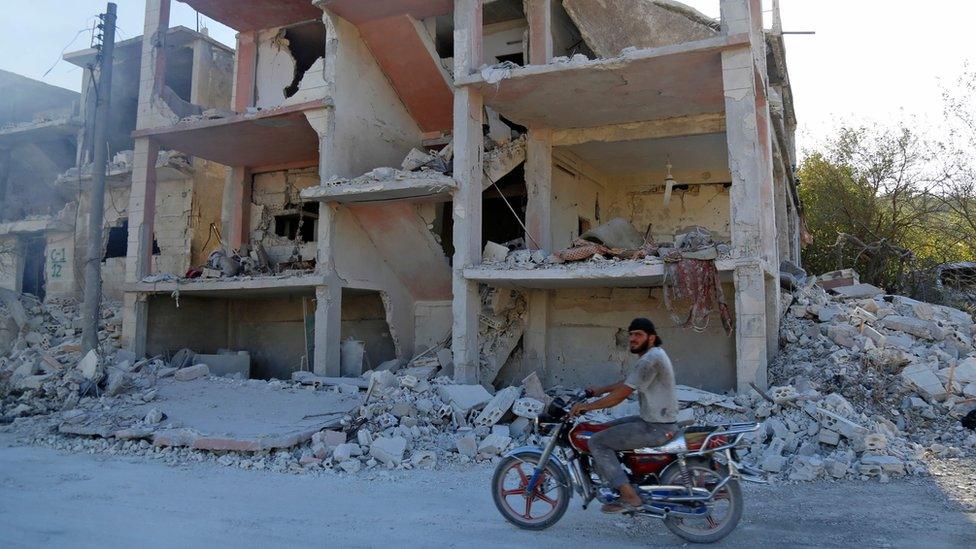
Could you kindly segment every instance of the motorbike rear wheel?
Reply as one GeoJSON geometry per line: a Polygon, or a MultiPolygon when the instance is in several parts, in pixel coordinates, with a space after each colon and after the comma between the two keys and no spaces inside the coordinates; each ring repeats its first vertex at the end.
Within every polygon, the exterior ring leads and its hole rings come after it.
{"type": "MultiPolygon", "coordinates": [[[[741,518],[743,507],[743,500],[738,480],[732,479],[717,493],[713,501],[707,502],[708,512],[701,518],[670,515],[664,521],[666,527],[674,534],[690,542],[697,543],[712,543],[725,537],[734,530],[741,518]]],[[[687,461],[688,471],[694,487],[712,490],[728,472],[718,470],[709,460],[696,459],[687,461]]],[[[667,472],[662,480],[663,485],[684,485],[681,472],[677,466],[667,472]]]]}
{"type": "Polygon", "coordinates": [[[540,456],[534,453],[523,453],[506,457],[497,465],[492,481],[492,494],[495,505],[504,518],[519,528],[529,530],[543,530],[558,522],[566,511],[572,495],[569,479],[565,478],[564,472],[551,461],[545,467],[535,489],[531,494],[527,494],[527,487],[540,456]]]}

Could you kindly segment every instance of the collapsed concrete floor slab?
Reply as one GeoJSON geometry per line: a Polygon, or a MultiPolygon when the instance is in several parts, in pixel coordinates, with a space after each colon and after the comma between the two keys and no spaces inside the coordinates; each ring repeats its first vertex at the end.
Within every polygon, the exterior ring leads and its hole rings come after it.
{"type": "Polygon", "coordinates": [[[202,378],[186,382],[165,379],[158,382],[154,399],[145,403],[120,402],[105,412],[82,412],[61,424],[58,431],[69,434],[151,440],[155,446],[182,446],[204,450],[259,451],[291,447],[309,440],[312,434],[333,424],[360,404],[360,398],[327,391],[300,390],[281,388],[278,384],[257,380],[244,381],[218,378],[202,378]],[[156,410],[166,416],[153,427],[147,427],[145,419],[156,410]]]}

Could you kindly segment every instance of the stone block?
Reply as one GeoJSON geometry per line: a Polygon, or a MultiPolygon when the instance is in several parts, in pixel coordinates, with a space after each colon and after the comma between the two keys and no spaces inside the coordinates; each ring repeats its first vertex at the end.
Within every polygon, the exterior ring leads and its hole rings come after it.
{"type": "Polygon", "coordinates": [[[352,474],[356,473],[360,471],[362,467],[362,463],[358,460],[354,459],[349,459],[339,462],[338,467],[344,471],[348,473],[352,474]]]}
{"type": "Polygon", "coordinates": [[[822,459],[817,456],[798,456],[794,458],[791,471],[789,475],[789,479],[795,481],[810,481],[815,480],[823,474],[825,467],[822,459]]]}
{"type": "Polygon", "coordinates": [[[437,457],[435,453],[431,451],[421,450],[422,451],[417,451],[412,454],[410,460],[411,464],[415,467],[435,468],[437,461],[437,457]]]}
{"type": "Polygon", "coordinates": [[[786,467],[786,458],[783,456],[775,454],[771,454],[764,457],[760,466],[764,471],[772,473],[779,473],[786,467]]]}
{"type": "Polygon", "coordinates": [[[401,463],[406,449],[407,441],[404,437],[380,437],[375,439],[370,446],[370,456],[383,463],[389,468],[395,467],[401,463]]]}
{"type": "Polygon", "coordinates": [[[78,369],[85,378],[89,380],[95,380],[96,376],[97,376],[100,359],[96,351],[91,350],[84,356],[77,366],[78,369]]]}
{"type": "Polygon", "coordinates": [[[489,427],[497,423],[512,407],[512,405],[522,392],[522,387],[507,387],[496,393],[474,421],[474,425],[481,425],[489,427]]]}
{"type": "Polygon", "coordinates": [[[821,443],[830,445],[835,446],[839,444],[840,437],[839,433],[825,428],[821,428],[818,433],[818,441],[821,443]]]}
{"type": "Polygon", "coordinates": [[[370,446],[373,440],[372,434],[369,430],[365,428],[361,428],[357,433],[357,441],[360,447],[366,447],[370,446]]]}
{"type": "Polygon", "coordinates": [[[861,437],[867,433],[867,429],[835,413],[821,407],[817,407],[816,411],[821,427],[838,433],[849,439],[856,439],[861,437]]]}
{"type": "Polygon", "coordinates": [[[836,479],[841,479],[845,477],[849,470],[849,465],[837,460],[828,458],[824,460],[824,469],[830,476],[836,479]]]}
{"type": "Polygon", "coordinates": [[[876,346],[881,347],[885,346],[886,340],[886,336],[882,334],[875,329],[869,326],[865,326],[860,334],[872,341],[876,346]]]}
{"type": "Polygon", "coordinates": [[[209,367],[205,364],[198,364],[188,367],[179,369],[173,374],[175,379],[178,381],[191,381],[200,378],[205,377],[209,375],[209,367]]]}
{"type": "Polygon", "coordinates": [[[873,433],[865,436],[863,440],[864,451],[876,453],[885,452],[887,445],[887,439],[883,434],[877,433],[873,433]]]}
{"type": "Polygon", "coordinates": [[[848,286],[844,286],[833,288],[834,292],[843,299],[858,299],[871,298],[885,294],[883,290],[867,283],[861,283],[848,286]]]}
{"type": "Polygon", "coordinates": [[[912,317],[897,315],[889,315],[880,320],[882,326],[889,329],[909,334],[919,338],[932,340],[936,339],[933,328],[936,326],[933,322],[912,317]]]}
{"type": "Polygon", "coordinates": [[[935,373],[924,363],[918,362],[905,367],[900,374],[905,383],[933,399],[940,399],[946,397],[946,390],[935,373]]]}
{"type": "Polygon", "coordinates": [[[477,448],[478,453],[489,455],[496,455],[506,450],[511,441],[511,437],[498,434],[491,434],[480,443],[477,448]]]}
{"type": "Polygon", "coordinates": [[[359,445],[354,443],[345,443],[336,447],[333,452],[333,460],[340,463],[344,461],[348,460],[352,457],[361,455],[362,451],[359,445]]]}
{"type": "Polygon", "coordinates": [[[483,263],[496,263],[505,262],[509,252],[508,247],[489,241],[487,241],[483,251],[483,263]]]}
{"type": "Polygon", "coordinates": [[[523,392],[526,397],[533,398],[544,403],[548,401],[542,384],[536,372],[533,372],[523,379],[522,384],[523,392]]]}
{"type": "Polygon", "coordinates": [[[250,379],[251,354],[245,353],[228,353],[208,355],[195,354],[193,358],[194,364],[207,364],[211,375],[221,377],[239,375],[241,379],[250,379]]]}
{"type": "Polygon", "coordinates": [[[458,452],[470,458],[474,458],[478,451],[478,444],[477,440],[473,434],[469,434],[457,438],[455,442],[458,452]]]}
{"type": "Polygon", "coordinates": [[[541,401],[528,397],[524,397],[515,401],[512,408],[513,413],[517,416],[532,419],[536,418],[544,410],[544,405],[541,401]]]}
{"type": "Polygon", "coordinates": [[[897,457],[886,455],[862,455],[860,460],[862,466],[875,467],[879,467],[883,472],[894,475],[905,475],[905,466],[903,461],[897,457]]]}
{"type": "Polygon", "coordinates": [[[492,399],[492,395],[481,385],[441,385],[437,387],[438,396],[444,402],[456,406],[461,412],[465,413],[473,409],[480,408],[485,405],[492,399]]]}
{"type": "Polygon", "coordinates": [[[953,375],[953,379],[960,384],[965,385],[976,382],[976,357],[969,357],[958,362],[953,375]]]}
{"type": "Polygon", "coordinates": [[[510,436],[514,439],[521,439],[528,435],[531,431],[532,427],[531,421],[527,418],[523,417],[517,417],[509,426],[510,436]]]}

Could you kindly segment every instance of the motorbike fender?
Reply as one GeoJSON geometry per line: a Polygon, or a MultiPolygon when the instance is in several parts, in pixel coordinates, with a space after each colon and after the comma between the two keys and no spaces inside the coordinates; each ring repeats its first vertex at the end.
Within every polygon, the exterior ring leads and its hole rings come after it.
{"type": "MultiPolygon", "coordinates": [[[[513,457],[518,458],[525,455],[532,456],[541,457],[543,450],[534,446],[523,446],[511,450],[505,453],[503,457],[513,457]]],[[[551,454],[548,461],[558,469],[562,481],[572,486],[571,479],[572,478],[566,465],[555,455],[551,454]]]]}

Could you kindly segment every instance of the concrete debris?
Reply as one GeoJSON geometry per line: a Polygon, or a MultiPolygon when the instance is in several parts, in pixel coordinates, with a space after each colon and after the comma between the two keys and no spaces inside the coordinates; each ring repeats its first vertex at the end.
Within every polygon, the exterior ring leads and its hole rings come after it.
{"type": "MultiPolygon", "coordinates": [[[[398,361],[361,377],[326,378],[306,372],[295,373],[292,380],[231,380],[216,377],[188,384],[158,380],[169,374],[180,380],[205,375],[204,366],[182,359],[176,368],[159,358],[143,359],[117,350],[121,316],[112,306],[104,311],[101,353],[83,361],[74,309],[24,300],[27,321],[7,355],[0,358],[0,385],[3,389],[2,416],[16,418],[12,428],[36,441],[76,440],[67,444],[170,459],[209,459],[224,466],[287,472],[332,471],[351,473],[378,468],[417,468],[495,459],[515,445],[536,442],[532,421],[558,391],[545,391],[537,374],[531,374],[518,385],[498,388],[494,395],[482,385],[457,385],[444,374],[443,344],[423,352],[407,365],[398,361]],[[201,433],[172,419],[173,412],[156,394],[168,386],[198,389],[212,383],[257,384],[274,391],[333,395],[336,386],[357,395],[338,415],[324,417],[313,429],[269,442],[257,439],[246,444],[211,437],[205,445],[201,433]],[[105,410],[137,405],[138,413],[105,414],[105,410]],[[30,331],[42,335],[33,345],[25,337],[30,331]],[[367,401],[363,395],[372,378],[373,388],[367,401]],[[119,394],[108,396],[110,385],[119,394]]],[[[960,425],[959,419],[976,407],[976,355],[973,319],[962,311],[881,294],[860,299],[831,294],[812,282],[795,291],[781,325],[784,347],[769,369],[770,390],[719,394],[679,385],[682,420],[710,426],[729,421],[764,421],[764,428],[748,439],[739,457],[777,479],[799,481],[925,474],[927,456],[954,457],[976,454],[976,434],[960,425]],[[944,333],[943,339],[924,337],[944,333]]],[[[485,293],[481,330],[501,335],[524,314],[524,300],[518,292],[505,290],[506,294],[485,293]]],[[[600,421],[636,413],[636,403],[625,402],[606,413],[595,411],[590,419],[600,421]]]]}
{"type": "Polygon", "coordinates": [[[199,364],[180,369],[175,372],[173,378],[179,381],[190,381],[204,377],[209,376],[209,367],[205,364],[199,364]]]}

